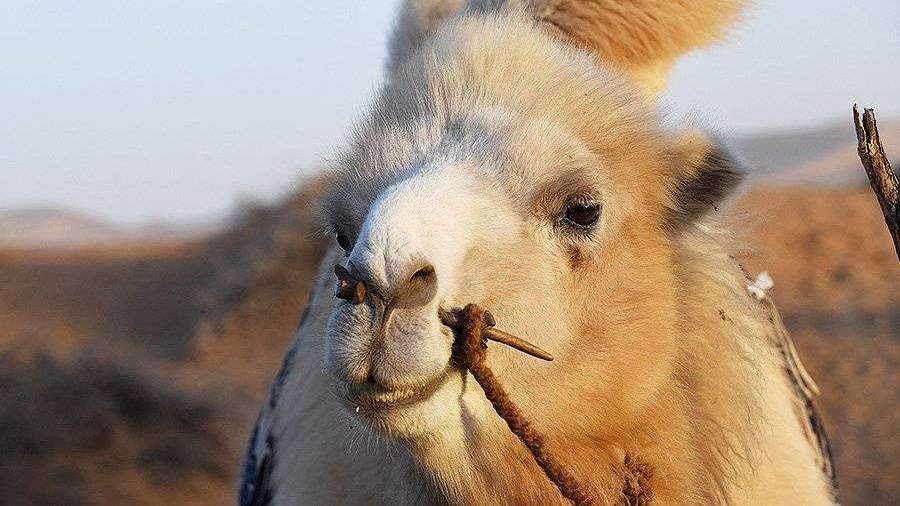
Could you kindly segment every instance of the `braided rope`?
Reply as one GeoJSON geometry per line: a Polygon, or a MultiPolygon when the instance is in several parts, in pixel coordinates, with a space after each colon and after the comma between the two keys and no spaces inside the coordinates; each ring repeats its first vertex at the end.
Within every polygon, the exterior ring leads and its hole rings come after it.
{"type": "Polygon", "coordinates": [[[567,471],[561,461],[549,452],[545,438],[540,434],[509,397],[489,367],[485,364],[486,352],[486,340],[483,335],[484,331],[489,325],[485,310],[474,304],[470,304],[456,313],[459,319],[458,336],[454,343],[453,356],[459,365],[470,371],[484,391],[485,395],[498,415],[505,421],[510,429],[528,449],[536,462],[550,481],[556,485],[562,495],[576,505],[594,503],[586,490],[571,473],[567,471]]]}

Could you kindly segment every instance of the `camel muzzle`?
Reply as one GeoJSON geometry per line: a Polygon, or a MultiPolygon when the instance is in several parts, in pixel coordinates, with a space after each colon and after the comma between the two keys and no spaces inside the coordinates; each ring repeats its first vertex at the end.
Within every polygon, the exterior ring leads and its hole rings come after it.
{"type": "MultiPolygon", "coordinates": [[[[546,440],[509,397],[486,363],[487,342],[491,340],[502,343],[531,356],[552,362],[553,356],[541,348],[522,339],[494,328],[497,321],[491,313],[474,304],[468,304],[464,308],[448,310],[438,309],[438,315],[442,323],[453,330],[456,337],[453,346],[452,360],[459,367],[470,372],[482,388],[486,397],[496,412],[507,424],[511,431],[526,447],[549,480],[554,483],[564,497],[575,504],[592,504],[594,500],[585,487],[566,469],[561,460],[546,450],[546,440]]],[[[338,282],[336,297],[356,305],[361,304],[365,299],[367,291],[366,284],[338,263],[334,269],[338,282]]]]}

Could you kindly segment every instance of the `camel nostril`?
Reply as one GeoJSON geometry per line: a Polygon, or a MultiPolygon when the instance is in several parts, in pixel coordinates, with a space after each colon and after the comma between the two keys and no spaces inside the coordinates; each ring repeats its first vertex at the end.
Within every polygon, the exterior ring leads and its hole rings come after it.
{"type": "Polygon", "coordinates": [[[413,274],[410,281],[418,280],[422,280],[426,281],[435,275],[435,271],[434,267],[430,265],[425,265],[427,266],[421,268],[413,274]]]}
{"type": "Polygon", "coordinates": [[[406,283],[397,293],[394,298],[395,302],[401,307],[408,307],[426,304],[436,295],[437,279],[435,268],[429,264],[416,270],[406,283]]]}

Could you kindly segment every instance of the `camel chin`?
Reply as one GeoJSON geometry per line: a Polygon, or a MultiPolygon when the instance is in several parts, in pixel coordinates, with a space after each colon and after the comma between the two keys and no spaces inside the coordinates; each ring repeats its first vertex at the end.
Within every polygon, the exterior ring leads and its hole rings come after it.
{"type": "Polygon", "coordinates": [[[458,399],[462,391],[460,374],[448,372],[447,375],[436,378],[434,382],[417,388],[399,389],[387,389],[375,384],[354,385],[339,381],[335,386],[343,406],[352,417],[360,421],[367,429],[375,434],[403,440],[419,440],[439,435],[450,424],[459,418],[453,416],[458,413],[458,399]]]}

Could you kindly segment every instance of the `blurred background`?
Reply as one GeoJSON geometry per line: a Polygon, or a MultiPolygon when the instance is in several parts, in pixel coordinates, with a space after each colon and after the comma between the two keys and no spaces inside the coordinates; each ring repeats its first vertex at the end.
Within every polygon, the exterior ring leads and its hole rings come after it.
{"type": "MultiPolygon", "coordinates": [[[[398,2],[199,1],[4,1],[0,9],[0,408],[0,504],[233,504],[241,455],[258,408],[302,311],[316,264],[325,247],[310,214],[325,185],[317,175],[381,81],[385,41],[398,2]]],[[[846,504],[891,504],[900,498],[900,288],[900,270],[884,222],[857,157],[850,106],[875,107],[888,156],[900,154],[900,4],[894,0],[865,2],[759,0],[732,40],[681,61],[663,103],[670,121],[707,124],[728,139],[753,170],[746,192],[736,205],[755,218],[742,259],[754,275],[766,269],[775,279],[774,293],[801,355],[823,392],[818,402],[834,446],[842,498],[846,504]]]]}

